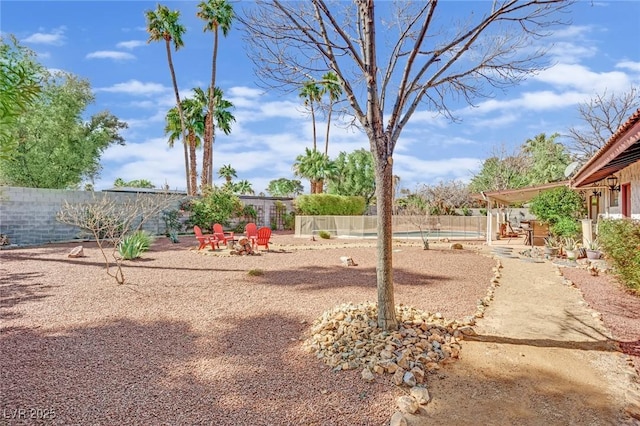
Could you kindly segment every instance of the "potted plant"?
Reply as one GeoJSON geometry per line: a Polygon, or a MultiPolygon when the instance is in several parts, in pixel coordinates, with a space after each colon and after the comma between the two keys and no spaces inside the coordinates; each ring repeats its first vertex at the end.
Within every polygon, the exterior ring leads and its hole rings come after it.
{"type": "Polygon", "coordinates": [[[550,257],[552,256],[556,256],[560,245],[557,238],[555,236],[551,235],[552,236],[549,236],[544,239],[545,243],[544,254],[550,257]]]}
{"type": "Polygon", "coordinates": [[[586,254],[588,259],[595,260],[600,258],[601,257],[601,253],[600,246],[596,238],[595,240],[591,240],[587,241],[586,254]]]}
{"type": "Polygon", "coordinates": [[[575,239],[571,237],[565,237],[563,241],[563,245],[566,255],[567,259],[574,260],[577,258],[577,252],[578,248],[577,243],[575,239]]]}

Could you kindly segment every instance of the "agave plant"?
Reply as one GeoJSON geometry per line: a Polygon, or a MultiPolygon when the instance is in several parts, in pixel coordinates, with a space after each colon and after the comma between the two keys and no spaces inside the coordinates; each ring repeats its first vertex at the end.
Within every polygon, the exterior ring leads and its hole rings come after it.
{"type": "Polygon", "coordinates": [[[142,253],[148,250],[155,238],[149,233],[145,231],[136,231],[136,232],[125,237],[121,242],[118,248],[118,252],[123,259],[129,260],[141,257],[142,253]]]}
{"type": "Polygon", "coordinates": [[[598,239],[594,239],[592,240],[588,240],[587,243],[587,249],[596,251],[601,249],[598,241],[596,240],[598,239]]]}
{"type": "Polygon", "coordinates": [[[570,237],[566,237],[563,241],[563,245],[565,249],[570,251],[578,249],[577,248],[577,242],[574,238],[570,237]]]}

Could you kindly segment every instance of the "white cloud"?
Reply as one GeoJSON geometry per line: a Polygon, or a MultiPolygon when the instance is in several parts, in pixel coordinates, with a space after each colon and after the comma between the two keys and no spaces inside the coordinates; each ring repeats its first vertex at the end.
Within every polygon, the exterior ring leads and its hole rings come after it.
{"type": "Polygon", "coordinates": [[[102,156],[101,160],[105,166],[100,180],[96,185],[97,190],[111,187],[115,179],[120,177],[127,181],[135,179],[148,179],[158,187],[168,182],[171,189],[184,189],[186,185],[184,175],[184,161],[180,146],[176,146],[172,149],[168,147],[166,138],[151,138],[138,143],[127,142],[125,146],[116,145],[108,148],[102,156]]]}
{"type": "Polygon", "coordinates": [[[406,188],[412,189],[419,184],[432,184],[442,180],[457,180],[468,181],[474,173],[480,169],[483,159],[467,157],[458,157],[435,160],[423,160],[410,155],[398,154],[394,154],[394,174],[401,176],[401,185],[406,188]]]}
{"type": "Polygon", "coordinates": [[[559,39],[567,39],[574,40],[577,38],[583,38],[594,30],[592,26],[570,25],[560,28],[554,31],[550,38],[550,39],[554,40],[559,39]]]}
{"type": "Polygon", "coordinates": [[[411,118],[411,123],[422,123],[426,124],[440,128],[445,128],[448,123],[448,119],[444,116],[435,111],[423,110],[416,110],[411,118]]]}
{"type": "Polygon", "coordinates": [[[552,85],[557,88],[574,88],[587,93],[600,93],[606,90],[613,91],[624,90],[629,87],[631,81],[628,75],[621,71],[599,72],[594,72],[585,66],[576,64],[558,64],[550,68],[541,72],[531,79],[552,85]]]}
{"type": "Polygon", "coordinates": [[[31,35],[21,40],[26,43],[39,44],[58,46],[64,45],[66,37],[64,36],[64,32],[66,29],[66,27],[62,26],[52,30],[48,33],[42,32],[38,32],[31,35]]]}
{"type": "Polygon", "coordinates": [[[620,68],[629,70],[635,72],[640,72],[640,62],[628,61],[623,61],[616,64],[616,68],[620,68]]]}
{"type": "Polygon", "coordinates": [[[137,58],[133,55],[127,52],[109,51],[96,51],[88,54],[86,56],[87,59],[112,59],[117,61],[126,60],[132,60],[137,58]]]}
{"type": "Polygon", "coordinates": [[[283,100],[285,101],[275,101],[263,103],[259,105],[259,110],[262,116],[255,119],[263,119],[280,117],[281,118],[286,118],[299,119],[304,116],[303,107],[298,103],[291,101],[283,100]]]}
{"type": "Polygon", "coordinates": [[[117,43],[116,46],[117,48],[132,49],[143,46],[147,43],[146,42],[142,40],[128,40],[130,41],[125,41],[117,43]]]}
{"type": "Polygon", "coordinates": [[[556,42],[547,51],[551,58],[552,63],[555,60],[565,63],[578,63],[581,59],[595,57],[599,50],[593,45],[579,45],[572,42],[556,42]]]}
{"type": "Polygon", "coordinates": [[[142,96],[151,96],[166,92],[168,89],[161,84],[155,83],[146,83],[133,79],[126,82],[115,84],[109,87],[97,88],[94,90],[97,92],[124,93],[126,94],[142,96]]]}
{"type": "Polygon", "coordinates": [[[261,97],[264,93],[264,91],[260,89],[252,88],[244,86],[235,86],[226,90],[225,96],[226,95],[234,97],[239,97],[255,99],[261,97]]]}

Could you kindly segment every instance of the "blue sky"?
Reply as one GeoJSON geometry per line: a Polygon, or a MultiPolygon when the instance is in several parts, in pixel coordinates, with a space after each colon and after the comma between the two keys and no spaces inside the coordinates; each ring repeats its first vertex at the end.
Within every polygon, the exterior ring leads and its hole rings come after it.
{"type": "MultiPolygon", "coordinates": [[[[576,106],[605,91],[609,94],[627,91],[631,85],[640,85],[640,44],[636,41],[640,24],[640,1],[580,1],[571,10],[572,24],[561,29],[545,40],[551,47],[552,67],[492,98],[479,101],[476,108],[462,108],[456,111],[459,122],[451,123],[442,118],[434,118],[426,111],[418,111],[401,136],[394,155],[394,174],[401,176],[401,187],[413,189],[419,184],[455,179],[466,181],[478,170],[483,160],[502,147],[512,151],[526,140],[540,133],[565,133],[569,127],[581,125],[576,106]]],[[[176,105],[163,43],[147,44],[144,11],[155,8],[157,2],[137,1],[46,1],[40,2],[3,0],[0,4],[0,32],[12,34],[38,54],[39,61],[49,68],[64,70],[89,80],[97,98],[87,114],[106,109],[130,125],[125,132],[126,146],[109,148],[102,157],[103,172],[96,184],[97,190],[111,187],[115,179],[148,179],[158,186],[168,183],[172,189],[183,189],[185,184],[182,148],[169,149],[163,129],[166,110],[176,105]]],[[[294,178],[292,167],[296,157],[312,144],[311,121],[296,93],[266,92],[258,85],[239,30],[232,30],[228,37],[220,40],[217,84],[234,104],[236,121],[229,136],[218,133],[214,150],[214,170],[231,163],[240,178],[249,180],[257,194],[265,189],[271,179],[294,178]]],[[[193,87],[206,87],[210,77],[212,34],[202,32],[203,22],[195,17],[197,1],[161,2],[181,12],[182,23],[186,26],[185,47],[173,55],[181,96],[188,96],[193,87]]],[[[336,127],[331,130],[329,156],[334,157],[340,152],[369,147],[366,136],[356,130],[336,127]]],[[[319,141],[323,141],[325,124],[321,121],[318,125],[319,141]]],[[[463,10],[466,2],[458,0],[451,9],[463,10]]]]}

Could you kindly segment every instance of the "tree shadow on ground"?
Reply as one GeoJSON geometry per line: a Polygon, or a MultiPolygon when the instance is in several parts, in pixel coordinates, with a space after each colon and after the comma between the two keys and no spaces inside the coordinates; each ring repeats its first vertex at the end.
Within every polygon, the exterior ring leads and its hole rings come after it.
{"type": "MultiPolygon", "coordinates": [[[[269,285],[289,287],[295,287],[305,291],[324,290],[328,288],[353,287],[376,288],[377,284],[376,267],[318,266],[313,267],[306,266],[294,269],[266,271],[260,278],[262,282],[269,285]]],[[[404,286],[433,286],[437,283],[451,280],[451,276],[416,273],[399,267],[393,267],[393,285],[404,286]]]]}
{"type": "Polygon", "coordinates": [[[540,347],[551,347],[569,349],[589,350],[613,352],[620,351],[619,341],[611,338],[600,329],[582,319],[571,312],[565,309],[563,321],[558,325],[562,335],[569,336],[563,340],[559,339],[535,338],[516,338],[501,336],[482,335],[468,336],[467,340],[505,344],[520,345],[540,347]],[[585,340],[578,340],[574,338],[577,336],[583,336],[585,340]]]}
{"type": "MultiPolygon", "coordinates": [[[[369,401],[358,396],[365,392],[371,395],[385,391],[385,387],[374,388],[363,382],[354,387],[346,385],[345,376],[334,375],[312,355],[297,350],[302,326],[299,319],[276,314],[220,320],[211,330],[194,331],[187,322],[162,320],[143,322],[121,319],[98,325],[71,327],[50,331],[20,327],[6,328],[0,335],[0,356],[2,360],[0,390],[2,406],[6,413],[24,407],[53,410],[57,424],[208,424],[223,425],[326,424],[327,416],[344,420],[345,424],[364,424],[370,421],[365,413],[369,401]],[[300,390],[312,386],[317,392],[305,392],[305,396],[318,395],[315,399],[300,398],[300,390]],[[324,396],[320,389],[331,389],[324,396]]],[[[376,424],[384,423],[384,419],[375,419],[376,424]]]]}
{"type": "MultiPolygon", "coordinates": [[[[476,425],[550,425],[619,424],[623,401],[618,401],[614,404],[607,389],[589,385],[589,381],[579,374],[559,373],[546,366],[537,366],[541,363],[527,364],[527,359],[554,355],[549,352],[547,342],[541,342],[542,349],[527,350],[527,357],[522,356],[520,361],[508,355],[503,355],[499,345],[489,345],[477,342],[468,342],[463,345],[461,360],[447,365],[436,373],[428,375],[428,387],[433,400],[416,415],[408,415],[409,424],[413,426],[425,426],[435,424],[442,426],[476,425]],[[488,352],[495,355],[474,357],[470,353],[488,352]]],[[[498,343],[530,344],[526,342],[503,342],[499,339],[498,343]]],[[[559,352],[565,349],[554,349],[559,352]]]]}
{"type": "Polygon", "coordinates": [[[234,319],[225,323],[223,331],[211,342],[213,353],[222,362],[235,364],[237,374],[226,377],[225,386],[229,398],[244,401],[246,412],[243,418],[243,424],[385,424],[393,411],[394,390],[399,391],[387,380],[382,379],[374,383],[367,383],[360,378],[360,370],[334,372],[312,353],[303,350],[302,343],[310,325],[298,319],[277,314],[265,314],[234,319]],[[384,403],[388,411],[380,417],[369,414],[369,405],[384,403]],[[300,389],[313,389],[312,393],[304,391],[304,398],[300,393],[300,389]]]}
{"type": "MultiPolygon", "coordinates": [[[[89,260],[88,257],[74,259],[65,257],[59,258],[34,257],[29,255],[25,255],[17,253],[8,253],[1,256],[4,262],[13,261],[20,261],[35,260],[45,262],[54,262],[75,265],[95,266],[105,268],[105,262],[89,260]]],[[[234,269],[209,268],[183,267],[169,266],[149,265],[145,263],[157,260],[149,258],[149,259],[142,258],[123,262],[123,267],[156,269],[163,270],[207,271],[236,271],[241,272],[246,270],[244,268],[234,269]]],[[[110,265],[115,267],[115,261],[110,260],[110,265]]]]}
{"type": "Polygon", "coordinates": [[[20,304],[34,301],[41,300],[52,295],[47,291],[54,286],[43,284],[44,273],[35,272],[13,273],[2,269],[2,278],[0,278],[0,317],[5,319],[18,317],[22,315],[14,311],[6,311],[5,309],[14,308],[20,304]]]}

